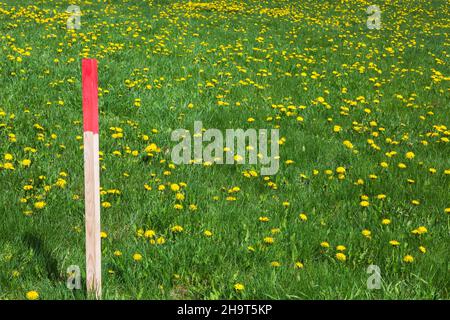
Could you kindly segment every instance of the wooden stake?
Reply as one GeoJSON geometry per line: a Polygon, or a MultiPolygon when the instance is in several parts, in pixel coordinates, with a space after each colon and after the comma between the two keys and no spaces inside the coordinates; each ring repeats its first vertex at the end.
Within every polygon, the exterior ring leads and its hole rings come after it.
{"type": "Polygon", "coordinates": [[[100,190],[99,167],[99,147],[98,124],[98,86],[97,61],[93,59],[82,59],[82,82],[83,104],[84,142],[84,164],[85,186],[85,219],[86,241],[86,284],[88,293],[94,293],[97,299],[101,299],[101,253],[100,220],[100,190]]]}

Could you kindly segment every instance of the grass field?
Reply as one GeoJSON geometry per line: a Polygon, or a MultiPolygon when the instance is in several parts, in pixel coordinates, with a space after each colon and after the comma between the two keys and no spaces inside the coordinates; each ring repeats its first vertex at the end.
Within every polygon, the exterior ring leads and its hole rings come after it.
{"type": "Polygon", "coordinates": [[[449,299],[450,159],[450,77],[449,0],[340,1],[326,0],[281,1],[144,1],[132,0],[86,1],[0,0],[0,217],[0,299],[86,299],[85,290],[66,289],[67,267],[77,264],[84,273],[84,212],[81,87],[81,58],[88,57],[99,60],[103,289],[105,299],[449,299]],[[192,129],[195,120],[201,120],[205,128],[280,129],[280,169],[276,175],[261,177],[259,165],[172,165],[170,154],[172,129],[192,129]],[[81,6],[81,30],[66,30],[69,3],[81,6]],[[381,7],[381,30],[366,27],[368,5],[381,7]],[[382,289],[368,290],[368,265],[380,266],[382,289]]]}

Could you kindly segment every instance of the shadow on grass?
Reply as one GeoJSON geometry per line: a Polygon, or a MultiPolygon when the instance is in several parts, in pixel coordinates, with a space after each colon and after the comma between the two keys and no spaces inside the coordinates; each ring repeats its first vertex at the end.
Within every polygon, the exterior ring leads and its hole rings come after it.
{"type": "MultiPolygon", "coordinates": [[[[45,244],[45,242],[41,237],[31,233],[26,233],[23,237],[23,241],[29,248],[33,250],[37,258],[45,267],[48,279],[55,283],[56,286],[68,290],[65,285],[66,279],[65,273],[63,274],[62,270],[58,270],[58,262],[45,244]]],[[[75,299],[85,299],[86,295],[85,290],[70,290],[72,294],[68,295],[71,296],[75,299]]]]}
{"type": "Polygon", "coordinates": [[[58,265],[57,260],[53,257],[51,253],[46,246],[44,242],[40,237],[30,233],[26,233],[23,238],[26,245],[34,251],[38,259],[42,261],[47,273],[48,278],[53,281],[61,281],[63,280],[61,276],[58,272],[58,265]]]}

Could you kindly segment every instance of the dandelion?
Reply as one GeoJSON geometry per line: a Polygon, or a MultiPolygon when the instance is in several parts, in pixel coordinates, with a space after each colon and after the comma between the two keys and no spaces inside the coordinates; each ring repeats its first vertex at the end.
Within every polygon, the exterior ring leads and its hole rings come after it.
{"type": "Polygon", "coordinates": [[[244,285],[240,283],[236,283],[234,286],[235,291],[240,292],[244,290],[245,288],[245,286],[244,285]]]}
{"type": "Polygon", "coordinates": [[[304,268],[304,264],[302,262],[298,262],[298,260],[295,264],[295,268],[298,269],[303,269],[304,268]]]}
{"type": "Polygon", "coordinates": [[[15,168],[13,164],[9,162],[7,162],[3,164],[3,168],[7,170],[15,170],[15,168]]]}
{"type": "Polygon", "coordinates": [[[177,199],[175,200],[182,201],[186,198],[185,197],[183,193],[177,193],[175,198],[177,199]]]}
{"type": "Polygon", "coordinates": [[[65,187],[67,183],[67,181],[61,178],[59,178],[55,184],[57,186],[61,188],[65,188],[65,187]]]}
{"type": "Polygon", "coordinates": [[[363,207],[368,207],[370,205],[369,201],[365,200],[364,200],[360,202],[360,206],[363,207]]]}
{"type": "Polygon", "coordinates": [[[321,241],[320,246],[324,248],[329,248],[330,246],[328,242],[322,242],[321,241]]]}
{"type": "Polygon", "coordinates": [[[343,142],[343,145],[349,149],[353,149],[354,147],[353,145],[350,141],[346,140],[343,142]]]}
{"type": "Polygon", "coordinates": [[[413,256],[409,255],[407,255],[403,257],[403,261],[406,263],[412,263],[414,260],[413,256]]]}
{"type": "Polygon", "coordinates": [[[403,163],[399,163],[398,166],[398,168],[403,169],[407,168],[407,166],[403,163]]]}
{"type": "Polygon", "coordinates": [[[335,256],[336,258],[336,259],[340,261],[345,262],[347,258],[346,255],[340,252],[338,254],[337,252],[335,256]]]}
{"type": "Polygon", "coordinates": [[[147,238],[151,238],[155,237],[156,233],[154,230],[148,229],[150,230],[146,230],[144,233],[144,237],[147,238]]]}
{"type": "Polygon", "coordinates": [[[391,222],[391,220],[386,218],[384,219],[382,219],[381,223],[384,225],[389,225],[391,222]]]}
{"type": "Polygon", "coordinates": [[[299,216],[300,220],[305,221],[309,220],[308,219],[306,214],[302,213],[300,213],[299,216]]]}
{"type": "Polygon", "coordinates": [[[103,239],[107,238],[107,236],[108,236],[106,232],[102,231],[100,233],[100,237],[103,239]]]}
{"type": "Polygon", "coordinates": [[[413,234],[420,235],[424,234],[428,232],[427,228],[425,226],[421,226],[411,231],[413,234]]]}
{"type": "Polygon", "coordinates": [[[156,151],[157,153],[159,149],[155,143],[153,143],[151,144],[145,148],[145,152],[149,153],[154,152],[156,151]]]}
{"type": "Polygon", "coordinates": [[[274,242],[274,238],[272,237],[265,237],[263,240],[265,244],[273,244],[274,242]]]}
{"type": "Polygon", "coordinates": [[[272,228],[271,231],[272,234],[276,234],[280,233],[281,229],[280,231],[280,228],[272,228]]]}
{"type": "Polygon", "coordinates": [[[35,300],[39,299],[39,294],[38,292],[33,290],[34,291],[28,291],[26,294],[26,298],[29,300],[35,300]]]}
{"type": "Polygon", "coordinates": [[[37,209],[42,209],[46,206],[46,202],[42,201],[41,201],[34,203],[34,207],[37,209]]]}
{"type": "Polygon", "coordinates": [[[277,261],[273,261],[269,264],[273,267],[280,267],[281,265],[281,263],[277,261]]]}
{"type": "Polygon", "coordinates": [[[101,204],[103,208],[110,208],[112,206],[110,202],[104,201],[106,202],[102,202],[102,204],[101,204]]]}
{"type": "Polygon", "coordinates": [[[179,233],[183,231],[184,230],[182,226],[178,225],[176,225],[172,227],[171,230],[174,233],[179,233]]]}
{"type": "Polygon", "coordinates": [[[211,231],[207,230],[205,230],[204,233],[205,236],[208,237],[212,237],[213,233],[211,231]]]}
{"type": "Polygon", "coordinates": [[[407,152],[405,155],[406,158],[409,159],[413,159],[415,156],[416,155],[412,152],[407,152]]]}
{"type": "Polygon", "coordinates": [[[118,250],[115,250],[113,254],[114,254],[114,256],[118,257],[122,256],[122,252],[118,250]]]}
{"type": "Polygon", "coordinates": [[[342,245],[338,245],[336,248],[337,251],[345,251],[346,249],[346,247],[342,245]]]}
{"type": "Polygon", "coordinates": [[[395,247],[401,245],[399,244],[401,243],[396,240],[391,240],[390,239],[389,244],[395,247]]]}
{"type": "Polygon", "coordinates": [[[365,230],[362,230],[361,234],[365,237],[370,239],[371,237],[371,231],[367,229],[363,229],[365,230]]]}
{"type": "Polygon", "coordinates": [[[138,262],[142,260],[142,255],[138,253],[133,254],[133,257],[132,257],[134,261],[138,262]]]}
{"type": "Polygon", "coordinates": [[[161,236],[157,238],[156,243],[159,245],[161,245],[165,243],[166,242],[164,237],[161,236]]]}
{"type": "Polygon", "coordinates": [[[336,170],[337,173],[340,174],[344,174],[346,173],[346,169],[343,167],[338,167],[336,170]]]}

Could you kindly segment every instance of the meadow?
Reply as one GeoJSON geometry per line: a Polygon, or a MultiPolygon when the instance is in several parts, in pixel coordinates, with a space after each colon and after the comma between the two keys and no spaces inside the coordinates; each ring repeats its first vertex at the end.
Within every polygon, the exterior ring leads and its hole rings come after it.
{"type": "Polygon", "coordinates": [[[66,268],[77,264],[84,273],[84,229],[83,132],[81,100],[81,58],[98,59],[99,81],[103,284],[103,299],[449,299],[450,163],[450,77],[449,0],[425,0],[335,1],[331,0],[271,1],[96,0],[90,1],[0,0],[0,299],[87,299],[85,290],[68,290],[66,268]],[[260,165],[219,164],[173,165],[171,158],[171,132],[179,128],[192,129],[194,121],[202,121],[205,128],[279,129],[280,167],[276,175],[260,176],[260,165]],[[81,29],[67,30],[68,4],[79,5],[81,12],[81,29]],[[366,7],[375,4],[381,9],[381,29],[368,29],[366,7]],[[369,265],[379,266],[382,287],[370,290],[367,286],[369,265]]]}

